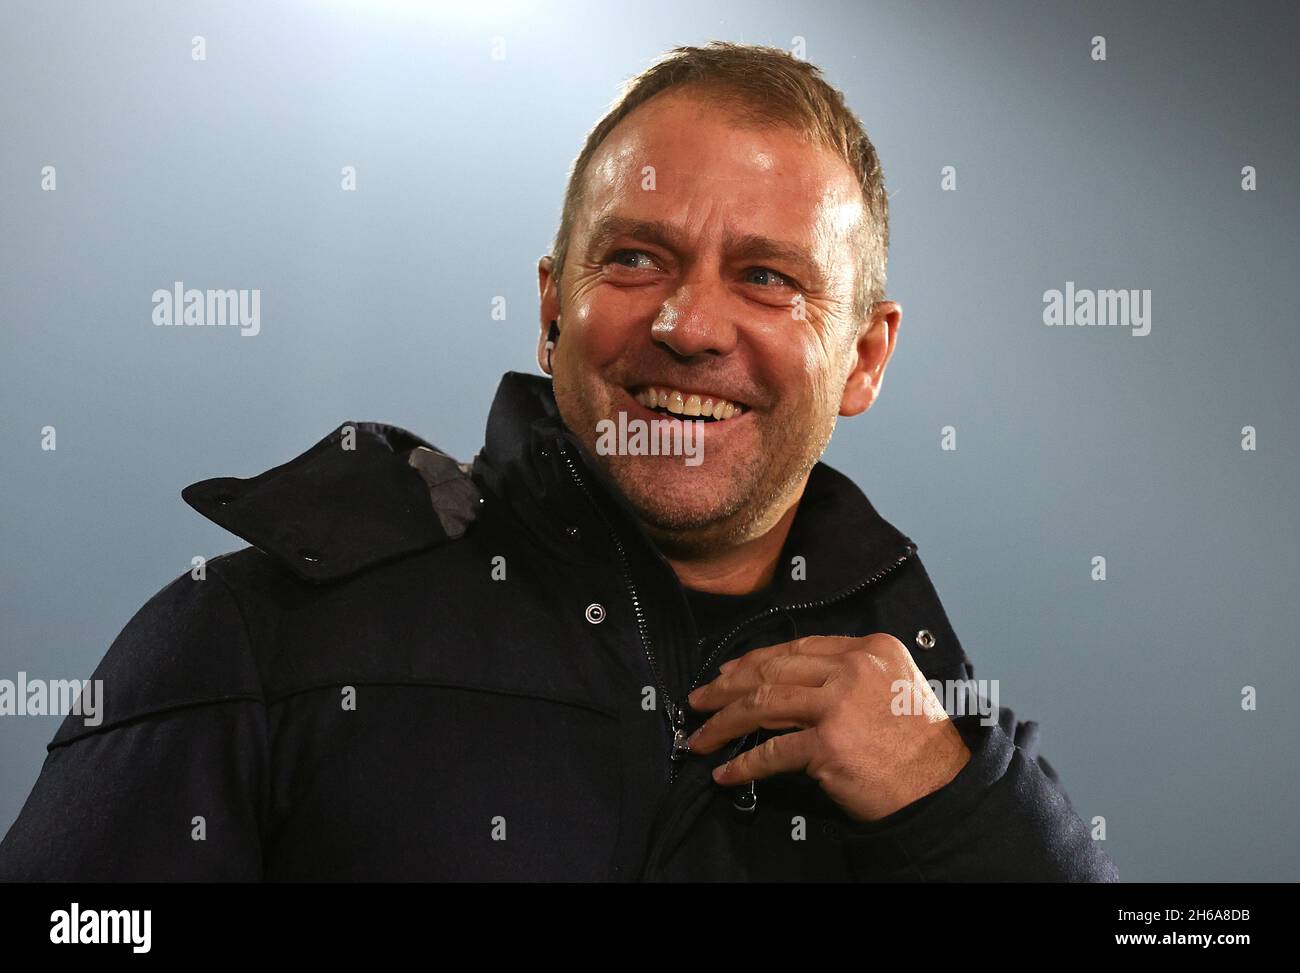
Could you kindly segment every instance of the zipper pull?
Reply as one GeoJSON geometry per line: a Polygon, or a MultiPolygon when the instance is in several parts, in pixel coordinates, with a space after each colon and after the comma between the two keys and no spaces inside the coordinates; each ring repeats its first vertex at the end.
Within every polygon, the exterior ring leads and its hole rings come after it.
{"type": "Polygon", "coordinates": [[[686,717],[683,709],[677,706],[671,699],[665,698],[665,707],[669,720],[670,728],[673,732],[673,739],[672,748],[669,755],[671,760],[677,761],[691,752],[687,743],[688,734],[685,729],[686,717]]]}
{"type": "Polygon", "coordinates": [[[732,799],[734,809],[743,814],[751,814],[756,810],[757,804],[756,787],[754,781],[749,781],[744,787],[737,789],[732,799]]]}
{"type": "MultiPolygon", "coordinates": [[[[734,809],[742,814],[747,815],[754,813],[757,806],[756,782],[752,780],[733,790],[732,801],[734,809]]],[[[732,753],[730,759],[732,759],[743,750],[751,735],[747,735],[732,753]]],[[[761,729],[752,733],[755,747],[761,738],[761,729]]]]}

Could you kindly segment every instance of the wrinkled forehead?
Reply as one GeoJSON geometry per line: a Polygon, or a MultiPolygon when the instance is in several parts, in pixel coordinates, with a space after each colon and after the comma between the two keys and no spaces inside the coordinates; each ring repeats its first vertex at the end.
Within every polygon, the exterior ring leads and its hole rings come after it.
{"type": "Polygon", "coordinates": [[[707,225],[727,223],[733,230],[800,238],[805,245],[833,249],[848,241],[861,225],[866,213],[860,185],[849,164],[830,148],[787,125],[745,123],[723,108],[686,95],[653,98],[623,119],[593,155],[585,173],[583,203],[575,221],[578,234],[585,234],[598,219],[611,213],[678,223],[684,231],[703,231],[707,225]]]}

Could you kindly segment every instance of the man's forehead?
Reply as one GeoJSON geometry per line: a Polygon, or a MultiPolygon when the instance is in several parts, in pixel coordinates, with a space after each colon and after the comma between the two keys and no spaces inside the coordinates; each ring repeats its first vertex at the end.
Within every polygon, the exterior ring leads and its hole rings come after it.
{"type": "Polygon", "coordinates": [[[806,235],[852,235],[866,213],[859,182],[847,163],[827,147],[808,141],[788,127],[760,128],[736,125],[718,112],[685,117],[680,126],[661,126],[654,117],[638,119],[639,110],[623,120],[592,158],[586,172],[582,223],[592,226],[610,212],[685,225],[714,201],[729,210],[728,216],[746,225],[746,232],[797,234],[799,224],[806,226],[806,235]],[[692,121],[703,131],[690,131],[692,121]]]}
{"type": "MultiPolygon", "coordinates": [[[[708,181],[743,184],[752,182],[757,178],[779,179],[782,175],[779,153],[769,148],[747,147],[743,154],[734,149],[724,157],[709,152],[706,146],[698,144],[688,151],[675,150],[656,144],[650,139],[638,136],[603,145],[588,168],[588,190],[623,186],[628,182],[639,184],[647,174],[644,169],[651,166],[657,175],[661,173],[679,182],[708,181]]],[[[788,165],[783,172],[810,186],[813,182],[806,168],[788,165]]]]}
{"type": "Polygon", "coordinates": [[[824,267],[840,261],[844,244],[853,240],[866,214],[860,191],[855,186],[848,195],[837,187],[821,187],[821,191],[798,195],[724,191],[714,200],[709,193],[714,184],[692,175],[688,187],[679,187],[678,193],[660,185],[653,191],[643,190],[638,182],[631,186],[604,184],[588,197],[577,225],[588,248],[595,249],[621,238],[657,243],[685,249],[698,234],[719,234],[726,248],[803,257],[824,267]]]}
{"type": "Polygon", "coordinates": [[[698,183],[712,183],[762,187],[766,192],[779,186],[784,193],[817,197],[834,192],[851,198],[859,184],[848,164],[828,147],[802,138],[789,128],[760,129],[719,125],[719,118],[711,116],[709,125],[693,129],[688,121],[671,129],[640,127],[624,129],[625,119],[596,151],[586,169],[585,189],[588,196],[604,191],[634,189],[644,192],[646,177],[654,177],[655,191],[698,183]]]}

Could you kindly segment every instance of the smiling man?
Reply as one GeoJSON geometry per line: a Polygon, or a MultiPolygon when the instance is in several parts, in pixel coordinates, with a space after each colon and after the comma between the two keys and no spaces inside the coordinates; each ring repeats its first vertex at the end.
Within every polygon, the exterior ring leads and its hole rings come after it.
{"type": "Polygon", "coordinates": [[[64,722],[24,811],[0,848],[0,878],[761,880],[1112,880],[1117,878],[1037,748],[1037,727],[971,690],[975,677],[910,539],[882,519],[854,484],[819,461],[838,420],[871,407],[896,344],[902,311],[884,296],[888,210],[879,162],[859,123],[815,68],[775,49],[719,44],[677,50],[639,77],[590,135],[573,168],[553,252],[539,261],[541,377],[507,373],[491,409],[484,448],[472,464],[459,464],[416,435],[380,423],[345,423],[296,459],[250,479],[216,478],[186,488],[187,502],[252,545],[171,582],[132,618],[95,673],[105,687],[100,726],[64,722]],[[668,450],[612,448],[602,434],[635,421],[704,447],[696,464],[668,450]]]}
{"type": "MultiPolygon", "coordinates": [[[[593,135],[595,151],[580,162],[554,251],[540,263],[543,320],[563,321],[564,342],[555,345],[553,365],[544,362],[548,329],[543,327],[542,368],[553,372],[555,399],[566,422],[586,443],[598,420],[622,410],[640,414],[657,396],[656,412],[714,418],[703,432],[709,459],[701,471],[686,471],[668,458],[610,457],[603,467],[637,511],[644,530],[664,552],[687,587],[742,594],[769,582],[809,473],[826,447],[838,414],[854,416],[871,406],[893,348],[900,317],[898,305],[875,299],[883,286],[884,200],[880,171],[865,135],[858,135],[856,164],[869,166],[865,188],[850,164],[821,138],[853,139],[852,132],[819,132],[797,118],[798,107],[753,93],[754,108],[709,79],[660,87],[700,65],[682,55],[651,75],[593,135]]],[[[773,72],[781,67],[811,83],[809,72],[738,49],[712,55],[773,72]]]]}

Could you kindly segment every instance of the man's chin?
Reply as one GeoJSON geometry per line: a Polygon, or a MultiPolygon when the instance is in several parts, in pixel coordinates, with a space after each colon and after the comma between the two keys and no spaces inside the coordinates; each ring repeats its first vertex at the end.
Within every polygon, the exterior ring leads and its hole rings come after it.
{"type": "Polygon", "coordinates": [[[658,462],[645,463],[629,459],[613,464],[609,474],[651,533],[707,532],[724,527],[745,504],[742,485],[720,471],[686,467],[680,457],[658,462]]]}

